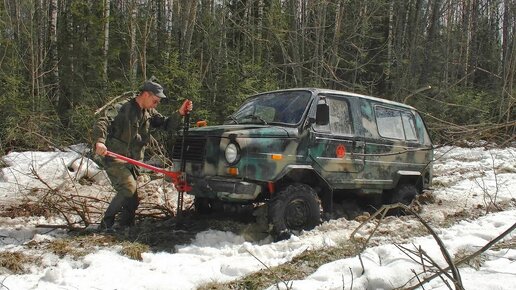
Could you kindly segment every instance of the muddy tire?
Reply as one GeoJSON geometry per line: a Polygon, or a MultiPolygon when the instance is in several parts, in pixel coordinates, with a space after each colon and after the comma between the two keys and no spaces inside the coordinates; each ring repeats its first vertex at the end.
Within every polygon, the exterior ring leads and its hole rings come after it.
{"type": "Polygon", "coordinates": [[[209,214],[213,213],[213,211],[212,200],[211,200],[207,198],[199,197],[195,197],[194,200],[194,204],[195,212],[199,214],[209,214]]]}
{"type": "MultiPolygon", "coordinates": [[[[414,200],[418,193],[416,186],[409,184],[400,184],[394,189],[389,191],[384,194],[384,204],[390,204],[401,203],[408,206],[414,200]]],[[[402,215],[406,212],[402,208],[396,209],[388,212],[391,214],[398,215],[402,215]]]]}
{"type": "Polygon", "coordinates": [[[269,202],[268,209],[269,222],[272,224],[272,235],[276,241],[288,239],[293,231],[310,230],[319,224],[321,220],[321,210],[320,201],[315,191],[310,186],[302,184],[294,184],[287,187],[278,193],[278,195],[269,202]]]}

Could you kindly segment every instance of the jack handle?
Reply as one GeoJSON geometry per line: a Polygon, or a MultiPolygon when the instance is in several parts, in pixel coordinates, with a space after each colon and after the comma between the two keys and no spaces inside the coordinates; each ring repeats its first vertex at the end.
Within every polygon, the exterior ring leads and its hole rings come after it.
{"type": "Polygon", "coordinates": [[[107,150],[106,156],[121,160],[131,164],[151,170],[158,173],[161,173],[171,178],[172,182],[176,188],[180,192],[187,192],[191,191],[192,187],[181,177],[183,177],[182,172],[174,171],[170,171],[147,164],[133,159],[107,150]]]}

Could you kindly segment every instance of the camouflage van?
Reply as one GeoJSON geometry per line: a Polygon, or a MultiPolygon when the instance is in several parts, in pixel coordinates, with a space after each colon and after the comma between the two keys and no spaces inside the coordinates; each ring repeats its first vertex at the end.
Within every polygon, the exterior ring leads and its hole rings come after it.
{"type": "MultiPolygon", "coordinates": [[[[378,98],[340,91],[311,88],[272,91],[251,96],[223,125],[192,128],[184,140],[187,178],[193,189],[190,193],[195,196],[195,208],[201,212],[208,212],[221,204],[252,204],[263,203],[267,205],[268,218],[275,236],[295,230],[310,229],[320,223],[322,213],[332,213],[334,197],[353,193],[381,195],[385,203],[409,202],[431,183],[433,153],[431,140],[420,114],[411,106],[378,98]]],[[[183,145],[179,137],[173,149],[173,160],[178,166],[183,145]]]]}

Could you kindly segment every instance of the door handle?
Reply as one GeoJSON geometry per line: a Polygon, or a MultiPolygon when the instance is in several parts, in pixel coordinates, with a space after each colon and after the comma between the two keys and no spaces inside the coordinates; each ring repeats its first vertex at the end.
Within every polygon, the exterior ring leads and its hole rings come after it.
{"type": "Polygon", "coordinates": [[[364,148],[365,142],[363,141],[358,141],[354,140],[353,143],[353,147],[359,149],[360,149],[364,148]]]}
{"type": "Polygon", "coordinates": [[[353,140],[353,151],[354,153],[365,154],[365,141],[361,141],[353,140]]]}

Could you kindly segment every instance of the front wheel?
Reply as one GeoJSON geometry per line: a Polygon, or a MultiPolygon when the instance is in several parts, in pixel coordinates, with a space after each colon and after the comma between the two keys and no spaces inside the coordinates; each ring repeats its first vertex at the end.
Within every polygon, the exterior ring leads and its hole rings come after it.
{"type": "Polygon", "coordinates": [[[276,240],[281,240],[289,238],[292,231],[310,230],[320,223],[321,213],[320,201],[315,191],[310,186],[302,184],[293,184],[278,193],[278,195],[269,202],[269,221],[273,227],[272,234],[276,240]]]}

